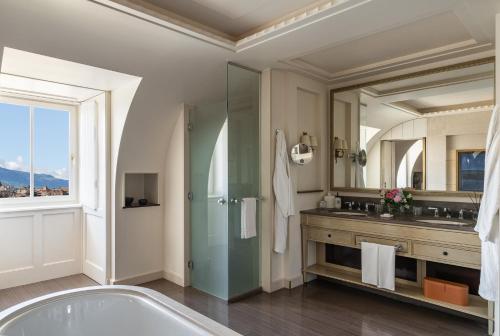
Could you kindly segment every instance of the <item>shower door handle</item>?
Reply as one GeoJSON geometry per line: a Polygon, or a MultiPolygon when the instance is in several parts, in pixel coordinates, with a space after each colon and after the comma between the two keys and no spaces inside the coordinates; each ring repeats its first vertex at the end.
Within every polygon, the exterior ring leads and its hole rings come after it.
{"type": "Polygon", "coordinates": [[[220,205],[224,205],[226,204],[226,200],[223,198],[219,198],[217,201],[218,204],[220,205]]]}

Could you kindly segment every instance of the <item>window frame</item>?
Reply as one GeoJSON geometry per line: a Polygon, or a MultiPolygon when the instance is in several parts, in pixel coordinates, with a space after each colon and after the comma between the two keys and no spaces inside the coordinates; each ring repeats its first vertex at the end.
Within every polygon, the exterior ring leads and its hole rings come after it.
{"type": "Polygon", "coordinates": [[[29,147],[30,197],[0,198],[0,206],[9,206],[16,207],[21,206],[32,207],[59,204],[73,204],[78,202],[78,110],[76,104],[49,101],[42,98],[36,99],[29,97],[23,97],[0,94],[0,103],[29,107],[29,138],[29,147]],[[67,111],[69,114],[69,158],[68,162],[69,174],[68,195],[34,197],[34,173],[35,166],[34,159],[35,155],[34,128],[34,112],[36,108],[40,108],[67,111]]]}
{"type": "MultiPolygon", "coordinates": [[[[461,169],[460,154],[470,154],[476,152],[485,153],[486,155],[486,150],[487,149],[484,148],[480,149],[460,149],[456,150],[456,191],[459,191],[471,193],[480,193],[484,191],[484,190],[480,191],[476,191],[462,190],[460,188],[461,177],[460,172],[461,174],[461,169]]],[[[483,182],[484,184],[484,180],[483,178],[483,182]]]]}

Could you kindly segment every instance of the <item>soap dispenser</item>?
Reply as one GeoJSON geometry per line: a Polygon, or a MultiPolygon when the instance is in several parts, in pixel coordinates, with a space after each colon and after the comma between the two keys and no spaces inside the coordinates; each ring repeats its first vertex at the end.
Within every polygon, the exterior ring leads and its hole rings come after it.
{"type": "Polygon", "coordinates": [[[335,197],[335,208],[337,209],[341,209],[342,201],[341,196],[340,198],[338,191],[335,197]]]}
{"type": "Polygon", "coordinates": [[[327,208],[335,208],[335,201],[336,197],[331,193],[333,192],[328,192],[328,194],[324,196],[324,200],[325,200],[327,204],[327,208]]]}

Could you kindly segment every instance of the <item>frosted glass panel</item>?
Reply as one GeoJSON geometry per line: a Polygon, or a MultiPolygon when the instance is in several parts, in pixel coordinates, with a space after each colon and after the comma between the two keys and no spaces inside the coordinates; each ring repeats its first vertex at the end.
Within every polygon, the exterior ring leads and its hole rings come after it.
{"type": "Polygon", "coordinates": [[[192,200],[191,205],[191,257],[193,264],[191,275],[192,286],[208,293],[227,300],[256,289],[260,286],[260,245],[259,231],[260,216],[258,216],[258,236],[250,239],[241,239],[241,197],[259,197],[259,106],[260,74],[232,65],[227,67],[226,97],[218,102],[203,103],[196,106],[190,111],[190,159],[192,200]]]}
{"type": "MultiPolygon", "coordinates": [[[[260,193],[259,132],[260,84],[260,73],[229,64],[228,69],[228,126],[229,194],[231,198],[240,199],[246,197],[258,197],[260,193]]],[[[229,297],[236,297],[258,288],[260,284],[260,226],[257,227],[258,237],[247,239],[241,239],[241,203],[229,205],[229,297]]],[[[260,216],[256,216],[259,222],[260,216]]]]}
{"type": "Polygon", "coordinates": [[[228,299],[228,282],[227,201],[227,130],[225,101],[217,103],[202,104],[194,108],[190,113],[190,122],[192,126],[190,133],[190,143],[191,189],[192,194],[191,209],[191,257],[193,264],[191,279],[192,286],[213,295],[224,299],[228,299]]]}

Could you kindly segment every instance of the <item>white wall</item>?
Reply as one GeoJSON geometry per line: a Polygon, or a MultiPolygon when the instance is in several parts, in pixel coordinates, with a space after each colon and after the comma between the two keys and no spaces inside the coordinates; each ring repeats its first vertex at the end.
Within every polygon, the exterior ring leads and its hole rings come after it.
{"type": "Polygon", "coordinates": [[[68,208],[66,209],[18,211],[0,213],[0,264],[0,289],[76,274],[82,272],[81,245],[81,233],[80,208],[68,208]]]}
{"type": "Polygon", "coordinates": [[[169,280],[179,285],[184,286],[189,283],[189,273],[186,268],[186,265],[189,254],[189,245],[185,241],[190,239],[189,230],[189,204],[187,200],[189,170],[188,163],[189,153],[187,129],[188,115],[189,111],[187,106],[183,105],[179,108],[181,110],[168,146],[168,155],[165,160],[165,180],[164,191],[165,195],[164,199],[165,203],[164,218],[164,247],[163,251],[164,269],[164,277],[169,280]]]}
{"type": "MultiPolygon", "coordinates": [[[[316,185],[326,191],[328,184],[327,168],[328,164],[328,142],[327,89],[325,85],[314,80],[289,72],[278,70],[267,70],[262,77],[263,99],[263,117],[261,128],[267,132],[263,137],[264,142],[270,146],[271,151],[263,147],[261,156],[265,158],[265,163],[261,172],[262,180],[271,182],[274,166],[275,144],[275,130],[279,128],[285,132],[287,143],[289,149],[299,141],[302,130],[318,137],[319,146],[314,159],[316,163],[309,168],[305,167],[300,167],[291,163],[293,179],[295,186],[316,185]],[[310,174],[314,174],[314,181],[310,174]]],[[[274,194],[268,188],[263,191],[265,199],[262,210],[263,236],[263,256],[268,258],[262,262],[263,267],[270,267],[270,273],[267,279],[263,279],[264,289],[268,291],[273,291],[283,287],[296,286],[302,283],[301,264],[301,239],[299,211],[316,207],[319,200],[323,197],[323,193],[315,193],[297,194],[296,198],[297,210],[297,215],[290,217],[287,250],[283,255],[272,252],[269,256],[269,248],[272,251],[274,194]]],[[[315,250],[312,244],[310,250],[311,259],[315,259],[315,250]]],[[[268,272],[264,269],[263,274],[268,272]]]]}

